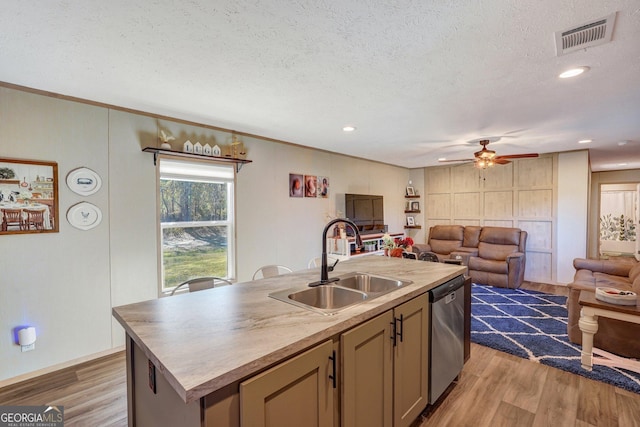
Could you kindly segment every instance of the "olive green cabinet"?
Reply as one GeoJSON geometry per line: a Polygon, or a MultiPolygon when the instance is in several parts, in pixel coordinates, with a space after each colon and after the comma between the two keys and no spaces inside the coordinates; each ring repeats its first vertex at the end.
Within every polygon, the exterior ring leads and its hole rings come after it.
{"type": "Polygon", "coordinates": [[[342,356],[341,425],[353,427],[376,427],[391,426],[393,418],[393,348],[391,340],[392,335],[393,311],[391,310],[341,335],[341,352],[342,356]]]}
{"type": "Polygon", "coordinates": [[[240,384],[240,418],[242,426],[261,427],[284,427],[288,426],[329,427],[334,425],[333,387],[335,375],[333,341],[327,341],[240,384]]]}
{"type": "Polygon", "coordinates": [[[397,332],[401,332],[401,336],[397,336],[394,354],[394,427],[410,426],[428,404],[428,372],[429,306],[428,294],[424,294],[394,309],[395,319],[401,319],[397,323],[397,332]]]}
{"type": "Polygon", "coordinates": [[[398,427],[409,426],[417,418],[428,403],[428,346],[429,308],[428,297],[425,293],[341,335],[342,373],[342,397],[341,420],[343,426],[356,427],[398,427]]]}

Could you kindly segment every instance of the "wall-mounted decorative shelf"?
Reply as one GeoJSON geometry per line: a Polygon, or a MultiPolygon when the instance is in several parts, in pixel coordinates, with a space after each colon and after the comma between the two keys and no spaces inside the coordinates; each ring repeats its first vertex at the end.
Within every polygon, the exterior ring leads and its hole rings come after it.
{"type": "Polygon", "coordinates": [[[154,166],[157,162],[157,158],[159,154],[181,157],[219,162],[234,163],[236,164],[236,172],[239,172],[243,165],[252,162],[252,160],[240,159],[223,156],[212,156],[200,154],[189,153],[171,150],[167,150],[153,147],[147,147],[142,150],[144,152],[153,153],[154,157],[154,166]]]}
{"type": "Polygon", "coordinates": [[[423,228],[419,225],[411,226],[405,225],[404,228],[407,229],[420,229],[423,228]]]}
{"type": "Polygon", "coordinates": [[[405,210],[404,213],[419,213],[422,211],[418,210],[405,210]]]}
{"type": "Polygon", "coordinates": [[[412,199],[419,198],[422,196],[418,195],[405,195],[405,198],[412,199]]]}

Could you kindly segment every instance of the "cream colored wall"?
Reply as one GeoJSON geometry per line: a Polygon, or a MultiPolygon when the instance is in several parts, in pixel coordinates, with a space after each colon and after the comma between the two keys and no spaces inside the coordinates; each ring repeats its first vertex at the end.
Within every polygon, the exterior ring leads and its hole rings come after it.
{"type": "Polygon", "coordinates": [[[107,109],[0,88],[0,136],[2,157],[56,161],[58,165],[58,181],[63,181],[68,171],[84,165],[97,172],[104,180],[102,189],[94,195],[83,197],[71,192],[64,184],[59,184],[60,217],[64,217],[70,206],[82,201],[88,201],[98,206],[104,214],[102,224],[89,231],[81,231],[70,226],[66,220],[59,218],[59,233],[44,234],[0,235],[0,322],[2,329],[0,336],[0,379],[56,364],[110,348],[112,344],[111,329],[111,306],[109,192],[109,118],[107,109]],[[34,325],[37,331],[37,339],[34,351],[22,353],[13,340],[12,329],[20,325],[34,325]]]}
{"type": "MultiPolygon", "coordinates": [[[[226,142],[227,133],[106,108],[78,103],[0,87],[0,157],[57,161],[59,166],[60,232],[40,235],[0,235],[0,324],[4,332],[0,334],[0,380],[75,360],[119,346],[124,342],[124,331],[111,317],[111,307],[158,297],[156,169],[151,155],[141,152],[141,147],[157,143],[158,124],[175,135],[206,141],[226,142]],[[80,166],[92,168],[103,178],[103,188],[94,195],[83,197],[71,192],[64,183],[67,173],[80,166]],[[103,222],[93,230],[81,231],[70,226],[64,218],[67,210],[80,201],[94,202],[103,212],[103,222]],[[38,333],[35,351],[23,353],[13,341],[12,328],[26,324],[36,326],[38,333]]],[[[276,263],[300,269],[321,252],[321,233],[328,216],[344,210],[344,193],[383,194],[386,221],[392,231],[402,231],[404,223],[404,191],[411,172],[406,169],[254,138],[245,138],[249,158],[255,161],[243,167],[238,175],[236,190],[237,246],[237,276],[240,281],[248,280],[260,265],[276,263]],[[329,176],[331,188],[329,199],[301,199],[288,197],[288,176],[289,172],[329,176]]]]}
{"type": "MultiPolygon", "coordinates": [[[[112,307],[155,298],[158,294],[158,253],[157,249],[158,235],[156,220],[156,171],[151,155],[141,151],[141,145],[155,143],[157,132],[156,121],[152,118],[109,109],[109,214],[110,236],[106,243],[109,247],[110,282],[111,302],[112,307]]],[[[124,330],[112,316],[111,338],[113,347],[124,345],[124,330]]]]}
{"type": "Polygon", "coordinates": [[[559,153],[558,158],[558,195],[557,202],[558,206],[557,231],[557,283],[571,283],[576,272],[573,266],[573,258],[585,258],[587,245],[587,220],[590,176],[589,157],[587,151],[575,151],[577,152],[559,153]]]}
{"type": "Polygon", "coordinates": [[[268,264],[283,264],[295,270],[305,268],[310,258],[321,256],[321,234],[329,216],[335,217],[339,211],[345,216],[344,193],[379,194],[384,195],[384,218],[391,231],[403,231],[404,189],[410,172],[405,169],[289,145],[271,143],[245,138],[251,158],[256,158],[256,162],[242,169],[237,180],[238,268],[238,280],[249,280],[258,267],[268,264]],[[289,173],[320,175],[330,177],[330,195],[329,199],[293,198],[288,196],[289,173]]]}
{"type": "MultiPolygon", "coordinates": [[[[558,155],[542,155],[535,159],[520,159],[508,164],[481,172],[470,164],[425,168],[426,210],[425,215],[427,227],[440,224],[485,225],[522,228],[528,232],[527,249],[527,261],[525,279],[533,282],[555,283],[559,282],[558,270],[562,271],[561,278],[565,278],[565,266],[559,267],[556,230],[558,217],[576,218],[576,213],[572,205],[569,213],[565,204],[558,205],[558,187],[560,178],[562,189],[574,179],[570,173],[558,174],[558,155]]],[[[584,194],[588,185],[582,177],[588,169],[584,161],[587,154],[562,156],[561,166],[569,171],[581,171],[581,181],[574,184],[582,188],[584,194]]],[[[581,215],[586,219],[586,211],[581,215]]]]}

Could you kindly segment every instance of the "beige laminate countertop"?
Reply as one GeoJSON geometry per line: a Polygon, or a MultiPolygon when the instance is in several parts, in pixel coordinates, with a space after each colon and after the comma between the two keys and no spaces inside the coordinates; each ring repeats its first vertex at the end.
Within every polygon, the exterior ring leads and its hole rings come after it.
{"type": "Polygon", "coordinates": [[[465,269],[461,266],[377,256],[361,256],[338,264],[330,277],[352,272],[363,272],[414,281],[411,285],[345,309],[337,314],[326,316],[268,297],[271,292],[292,288],[306,289],[308,283],[319,279],[319,268],[304,270],[281,276],[132,304],[113,308],[113,315],[185,402],[189,403],[235,382],[251,376],[279,362],[380,314],[463,273],[465,269]]]}

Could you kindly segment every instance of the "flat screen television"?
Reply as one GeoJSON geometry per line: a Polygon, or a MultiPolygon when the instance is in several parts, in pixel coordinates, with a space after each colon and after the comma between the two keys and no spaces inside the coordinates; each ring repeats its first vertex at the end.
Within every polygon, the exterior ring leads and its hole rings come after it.
{"type": "MultiPolygon", "coordinates": [[[[383,201],[383,196],[379,195],[345,194],[345,207],[346,217],[354,222],[358,226],[359,230],[362,234],[368,234],[385,232],[383,201]]],[[[349,226],[346,231],[349,232],[349,226]]]]}

